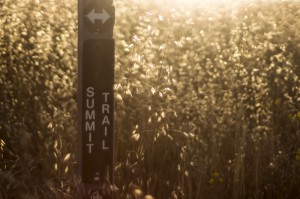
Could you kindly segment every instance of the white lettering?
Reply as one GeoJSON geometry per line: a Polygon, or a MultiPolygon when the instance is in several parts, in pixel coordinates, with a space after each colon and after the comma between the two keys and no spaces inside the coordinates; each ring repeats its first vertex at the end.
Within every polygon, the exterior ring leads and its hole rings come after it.
{"type": "Polygon", "coordinates": [[[86,90],[86,101],[85,120],[85,132],[86,132],[85,136],[88,136],[88,142],[86,145],[88,149],[88,153],[91,154],[93,149],[94,145],[92,142],[92,132],[95,131],[96,126],[95,122],[96,118],[96,113],[94,109],[95,107],[95,100],[94,98],[95,94],[94,87],[88,87],[86,90]]]}
{"type": "Polygon", "coordinates": [[[85,131],[95,131],[95,121],[89,122],[90,121],[86,121],[85,126],[85,131]]]}
{"type": "Polygon", "coordinates": [[[86,101],[86,105],[88,109],[90,109],[94,108],[94,99],[93,98],[91,99],[87,99],[86,101]],[[91,103],[91,104],[90,105],[90,103],[91,103]]]}
{"type": "Polygon", "coordinates": [[[110,111],[109,110],[110,107],[109,104],[102,104],[102,114],[105,114],[106,111],[108,115],[110,111]]]}
{"type": "Polygon", "coordinates": [[[92,87],[88,87],[87,90],[87,97],[94,97],[94,88],[92,87]]]}
{"type": "Polygon", "coordinates": [[[104,127],[105,135],[106,137],[107,135],[107,126],[104,127]]]}
{"type": "Polygon", "coordinates": [[[109,147],[105,146],[105,140],[102,140],[102,149],[105,150],[109,150],[109,147]]]}
{"type": "MultiPolygon", "coordinates": [[[[108,98],[110,94],[109,92],[104,92],[102,94],[104,98],[104,104],[103,102],[101,109],[102,107],[101,112],[103,116],[102,123],[102,128],[104,128],[104,135],[105,137],[108,136],[108,128],[110,124],[109,116],[111,111],[110,110],[110,104],[108,104],[108,98]]],[[[102,140],[102,150],[109,150],[110,148],[109,144],[107,147],[105,140],[102,140]]]]}
{"type": "Polygon", "coordinates": [[[110,95],[110,93],[101,93],[103,94],[105,98],[105,102],[109,101],[108,100],[108,95],[110,95]]]}
{"type": "Polygon", "coordinates": [[[105,124],[110,125],[109,119],[107,115],[105,115],[102,122],[102,125],[107,125],[105,124]]]}
{"type": "Polygon", "coordinates": [[[87,144],[88,150],[90,155],[92,152],[92,147],[95,145],[93,144],[87,144]]]}
{"type": "Polygon", "coordinates": [[[92,142],[92,132],[89,132],[89,142],[92,142]]]}
{"type": "Polygon", "coordinates": [[[86,110],[86,115],[85,119],[88,120],[95,120],[95,110],[89,111],[90,110],[86,110]]]}

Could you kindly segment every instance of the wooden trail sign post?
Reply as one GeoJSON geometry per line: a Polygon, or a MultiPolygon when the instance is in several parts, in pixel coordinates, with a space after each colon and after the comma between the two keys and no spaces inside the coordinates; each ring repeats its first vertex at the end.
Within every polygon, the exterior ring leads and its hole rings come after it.
{"type": "Polygon", "coordinates": [[[112,0],[78,0],[78,124],[79,156],[78,161],[82,187],[78,197],[80,199],[112,199],[113,171],[113,160],[114,104],[114,95],[113,91],[114,81],[114,54],[115,48],[113,36],[113,29],[115,18],[115,11],[112,0]]]}

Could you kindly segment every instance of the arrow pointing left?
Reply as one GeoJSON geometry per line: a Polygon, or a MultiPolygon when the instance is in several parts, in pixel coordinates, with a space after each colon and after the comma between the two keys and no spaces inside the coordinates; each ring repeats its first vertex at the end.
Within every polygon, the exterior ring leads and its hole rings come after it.
{"type": "Polygon", "coordinates": [[[97,19],[102,20],[102,24],[103,24],[111,17],[108,12],[104,9],[103,8],[101,13],[96,13],[95,9],[94,9],[92,10],[87,14],[87,18],[94,24],[95,24],[95,22],[97,19]]]}

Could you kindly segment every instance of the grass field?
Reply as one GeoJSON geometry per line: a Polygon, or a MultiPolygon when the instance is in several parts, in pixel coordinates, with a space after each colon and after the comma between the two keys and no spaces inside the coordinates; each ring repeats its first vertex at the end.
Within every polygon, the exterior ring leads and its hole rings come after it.
{"type": "MultiPolygon", "coordinates": [[[[116,42],[115,75],[115,149],[116,153],[115,182],[121,199],[155,198],[160,199],[300,199],[300,3],[296,1],[257,2],[236,4],[210,5],[204,3],[187,5],[128,0],[116,0],[116,21],[114,36],[116,42]]],[[[77,131],[76,127],[77,63],[77,2],[68,0],[1,0],[0,5],[0,192],[0,199],[75,198],[77,178],[76,171],[77,131]]]]}

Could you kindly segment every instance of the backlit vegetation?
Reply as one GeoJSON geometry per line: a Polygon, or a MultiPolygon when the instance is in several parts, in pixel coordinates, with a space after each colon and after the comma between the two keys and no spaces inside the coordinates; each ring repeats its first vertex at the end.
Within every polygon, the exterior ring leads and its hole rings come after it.
{"type": "MultiPolygon", "coordinates": [[[[181,7],[142,3],[130,0],[116,0],[117,17],[115,29],[116,49],[115,82],[116,109],[115,114],[116,155],[115,172],[115,183],[122,199],[150,198],[163,199],[217,199],[221,198],[244,199],[248,198],[265,199],[295,199],[300,197],[300,3],[288,2],[267,4],[255,3],[234,7],[210,8],[205,6],[181,7]]],[[[13,198],[73,198],[76,188],[76,141],[77,31],[77,2],[69,0],[1,0],[0,5],[0,184],[0,198],[8,199],[13,198]]]]}

